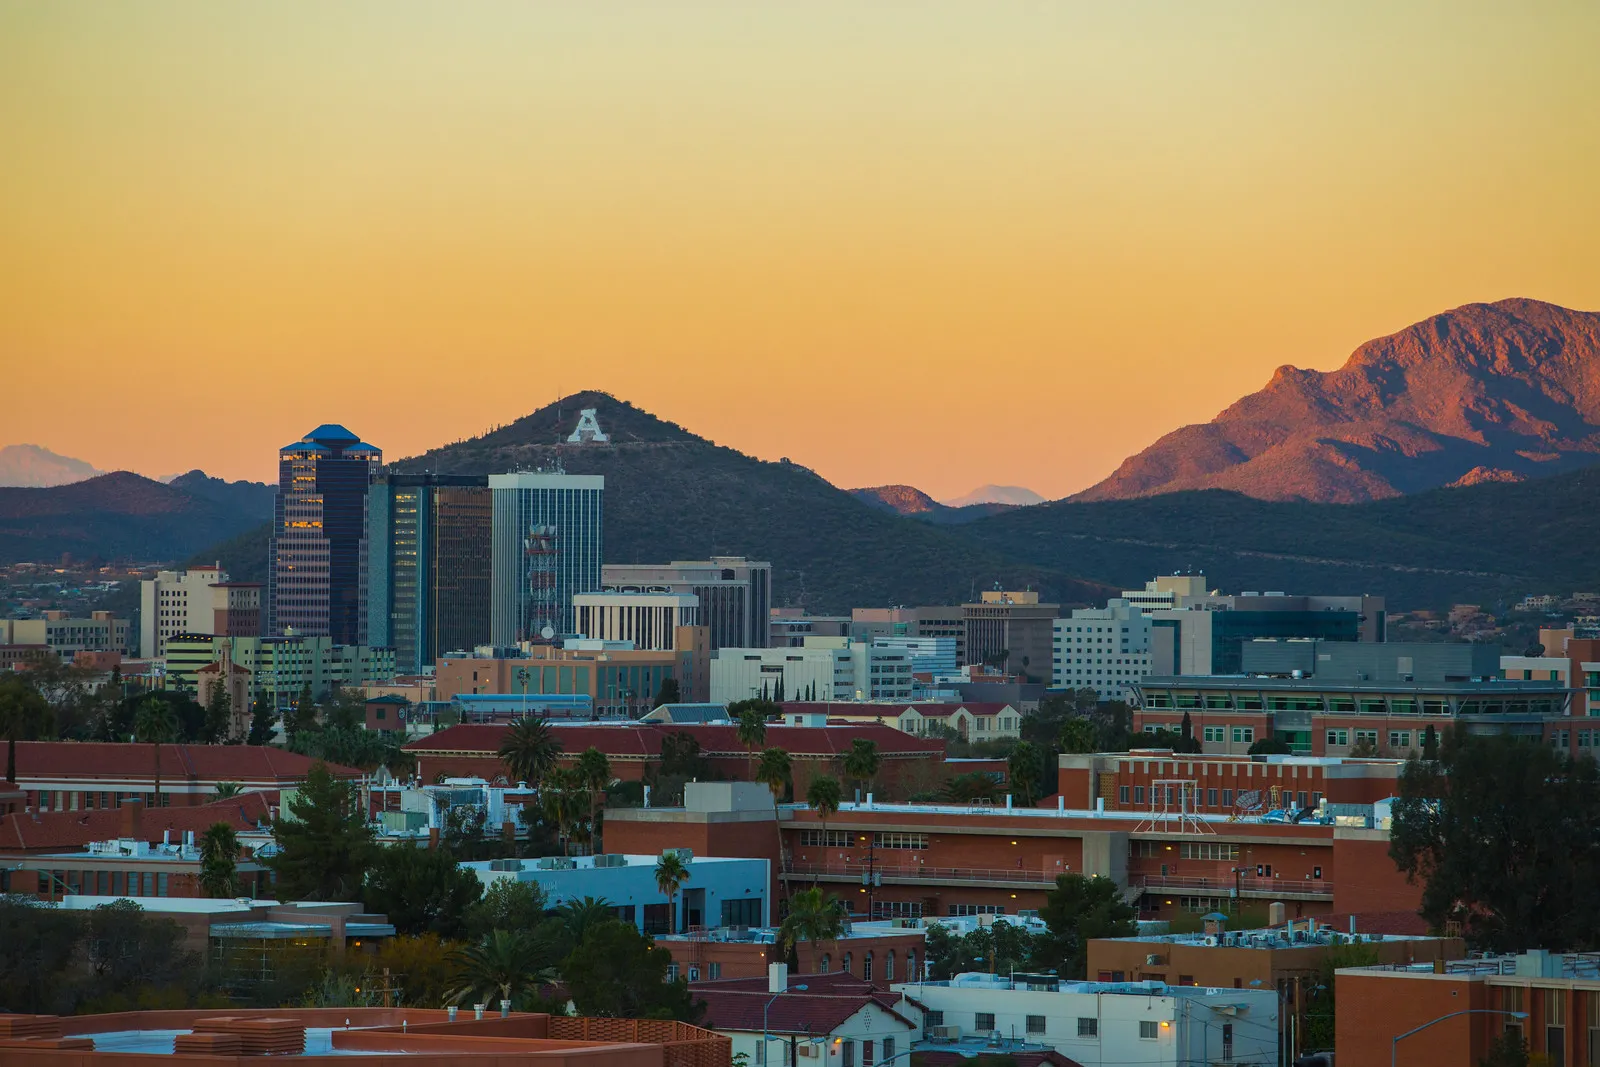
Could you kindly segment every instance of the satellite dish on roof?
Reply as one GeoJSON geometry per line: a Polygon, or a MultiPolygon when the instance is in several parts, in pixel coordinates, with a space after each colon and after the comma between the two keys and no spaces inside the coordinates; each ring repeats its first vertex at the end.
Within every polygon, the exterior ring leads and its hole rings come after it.
{"type": "Polygon", "coordinates": [[[553,627],[547,624],[540,631],[540,636],[545,640],[551,640],[555,635],[555,631],[553,627]]]}

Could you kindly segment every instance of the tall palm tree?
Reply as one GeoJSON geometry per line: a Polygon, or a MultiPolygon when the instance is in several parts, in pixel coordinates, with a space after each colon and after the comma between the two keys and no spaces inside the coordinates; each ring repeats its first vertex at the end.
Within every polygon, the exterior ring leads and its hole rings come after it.
{"type": "Polygon", "coordinates": [[[788,752],[782,748],[769,747],[762,752],[756,772],[755,779],[767,785],[773,796],[775,804],[780,798],[791,779],[791,760],[788,752]]]}
{"type": "Polygon", "coordinates": [[[555,824],[561,843],[563,854],[567,853],[568,840],[577,821],[579,806],[582,801],[580,794],[582,788],[574,769],[557,767],[546,774],[539,793],[539,805],[546,820],[555,824]]]}
{"type": "Polygon", "coordinates": [[[1023,807],[1033,807],[1040,799],[1040,779],[1045,766],[1045,755],[1035,743],[1021,740],[1013,749],[1008,759],[1008,773],[1010,789],[1016,803],[1023,807]]]}
{"type": "Polygon", "coordinates": [[[490,1003],[500,999],[516,1001],[541,985],[556,981],[557,947],[548,936],[538,931],[510,931],[497,929],[492,931],[477,943],[459,951],[455,957],[462,984],[449,996],[452,1003],[490,1003]]]}
{"type": "Polygon", "coordinates": [[[747,748],[747,760],[748,766],[747,779],[754,781],[754,752],[757,747],[763,745],[766,737],[766,719],[763,713],[753,708],[745,708],[738,713],[737,732],[738,741],[747,748]]]}
{"type": "Polygon", "coordinates": [[[536,715],[526,715],[517,719],[501,742],[498,753],[512,773],[512,777],[538,789],[544,779],[555,767],[562,750],[560,742],[554,735],[546,719],[536,715]]]}
{"type": "Polygon", "coordinates": [[[589,831],[591,851],[597,851],[596,847],[598,824],[598,814],[605,795],[605,790],[612,778],[608,758],[599,750],[592,746],[579,755],[574,768],[576,778],[588,795],[589,807],[589,831]]]}
{"type": "Polygon", "coordinates": [[[142,701],[135,716],[134,731],[136,741],[153,745],[154,756],[154,807],[161,807],[161,745],[173,742],[178,733],[178,720],[170,704],[153,696],[142,701]]]}
{"type": "Polygon", "coordinates": [[[658,890],[669,898],[670,931],[677,932],[679,925],[676,904],[677,896],[683,884],[691,879],[691,873],[676,853],[668,853],[661,856],[655,869],[655,877],[658,890]]]}
{"type": "MultiPolygon", "coordinates": [[[[825,848],[828,840],[827,822],[838,811],[841,800],[842,789],[838,780],[831,776],[820,776],[813,779],[807,788],[806,801],[810,809],[817,814],[822,826],[822,838],[825,848]]],[[[813,885],[818,877],[814,871],[813,885]]]]}
{"type": "Polygon", "coordinates": [[[573,946],[581,944],[586,933],[593,927],[616,918],[614,906],[607,900],[590,896],[566,901],[556,909],[556,916],[560,921],[573,946]]]}
{"type": "Polygon", "coordinates": [[[881,757],[878,752],[875,742],[862,738],[854,738],[844,758],[844,770],[846,775],[857,782],[859,787],[863,787],[870,791],[881,766],[881,757]]]}
{"type": "Polygon", "coordinates": [[[47,700],[20,677],[13,675],[0,680],[0,733],[5,736],[7,744],[5,781],[13,784],[16,780],[16,745],[19,740],[30,739],[50,730],[53,720],[53,714],[47,700]]]}
{"type": "Polygon", "coordinates": [[[785,955],[791,952],[798,941],[836,940],[843,932],[844,905],[837,897],[816,887],[794,893],[789,900],[789,911],[779,928],[778,940],[785,955]]]}
{"type": "Polygon", "coordinates": [[[235,895],[235,875],[239,844],[237,835],[232,826],[222,821],[214,824],[203,833],[200,840],[200,852],[201,864],[200,885],[206,896],[216,898],[229,898],[235,895]]]}

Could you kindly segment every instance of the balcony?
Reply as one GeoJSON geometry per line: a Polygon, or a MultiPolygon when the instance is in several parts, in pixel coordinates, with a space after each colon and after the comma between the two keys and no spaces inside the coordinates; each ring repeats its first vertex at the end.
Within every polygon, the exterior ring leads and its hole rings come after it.
{"type": "MultiPolygon", "coordinates": [[[[1333,883],[1325,880],[1271,878],[1247,876],[1239,878],[1237,884],[1241,897],[1325,901],[1333,900],[1333,883]]],[[[1237,886],[1233,877],[1217,877],[1151,874],[1130,876],[1129,887],[1151,892],[1169,892],[1185,895],[1230,895],[1237,886]]]]}
{"type": "Polygon", "coordinates": [[[1020,868],[1000,868],[939,867],[929,864],[877,863],[870,865],[864,862],[818,863],[796,862],[789,865],[784,877],[793,880],[820,879],[861,884],[862,878],[870,873],[880,876],[883,885],[962,885],[983,884],[998,887],[1046,888],[1054,885],[1057,872],[1020,868]]]}

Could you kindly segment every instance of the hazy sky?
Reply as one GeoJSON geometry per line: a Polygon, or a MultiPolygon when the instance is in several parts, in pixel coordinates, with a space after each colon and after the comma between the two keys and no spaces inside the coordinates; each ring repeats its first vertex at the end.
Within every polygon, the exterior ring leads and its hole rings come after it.
{"type": "Polygon", "coordinates": [[[1600,309],[1600,4],[1355,3],[704,3],[7,3],[0,5],[0,375],[6,397],[0,442],[36,442],[107,468],[269,478],[276,449],[322,421],[341,421],[396,457],[479,432],[580,388],[600,388],[763,459],[788,456],[844,486],[907,482],[947,497],[992,480],[1061,495],[1104,477],[1125,455],[1263,385],[1280,363],[1332,369],[1360,342],[1458,304],[1520,295],[1600,309]]]}

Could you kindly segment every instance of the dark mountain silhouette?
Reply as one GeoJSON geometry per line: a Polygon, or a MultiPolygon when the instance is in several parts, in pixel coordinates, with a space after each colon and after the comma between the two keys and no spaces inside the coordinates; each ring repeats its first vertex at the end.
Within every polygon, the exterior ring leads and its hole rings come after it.
{"type": "Polygon", "coordinates": [[[0,488],[0,562],[53,560],[68,552],[78,559],[127,557],[137,560],[168,561],[182,557],[257,525],[262,519],[256,512],[243,512],[233,504],[199,496],[175,484],[168,485],[128,472],[114,472],[72,484],[46,488],[0,488]]]}
{"type": "Polygon", "coordinates": [[[774,564],[775,600],[824,612],[847,611],[851,606],[957,602],[998,581],[1009,587],[1031,586],[1065,602],[1081,604],[1103,599],[1108,589],[1048,568],[1020,565],[946,531],[871,507],[802,466],[785,460],[764,462],[715,444],[603,392],[572,395],[492,432],[392,463],[393,470],[483,474],[561,465],[568,473],[606,476],[606,559],[610,562],[661,562],[726,554],[769,560],[774,564]],[[581,410],[592,408],[608,442],[569,443],[581,410]]]}
{"type": "Polygon", "coordinates": [[[899,515],[939,524],[958,524],[1010,510],[1014,505],[995,502],[988,502],[959,506],[952,506],[940,503],[921,490],[905,485],[888,485],[847,490],[851,495],[873,507],[899,515]]]}
{"type": "Polygon", "coordinates": [[[202,498],[260,522],[271,520],[276,485],[242,480],[233,482],[209,476],[197,469],[172,479],[168,484],[197,497],[202,498]]]}
{"type": "Polygon", "coordinates": [[[1460,307],[1359,347],[1342,369],[1327,373],[1282,366],[1265,388],[1238,401],[1209,423],[1182,427],[1125,461],[1110,477],[1073,498],[1081,501],[1119,499],[1196,489],[1231,489],[1259,499],[1344,503],[1386,498],[1448,485],[1544,476],[1600,461],[1600,313],[1574,311],[1526,298],[1460,307]]]}
{"type": "Polygon", "coordinates": [[[1050,568],[1064,567],[1122,588],[1137,588],[1152,575],[1190,567],[1204,570],[1214,586],[1230,590],[1271,589],[1304,592],[1386,595],[1391,609],[1442,608],[1460,602],[1502,606],[1527,594],[1600,591],[1600,554],[1593,549],[1593,525],[1600,496],[1600,464],[1546,478],[1513,482],[1491,479],[1468,485],[1349,505],[1257,500],[1232,491],[1208,490],[1100,502],[1060,501],[1016,510],[958,528],[958,532],[993,551],[1050,568]]]}
{"type": "Polygon", "coordinates": [[[31,444],[14,444],[0,448],[0,487],[49,487],[82,481],[103,473],[87,462],[58,454],[42,446],[31,444]]]}

